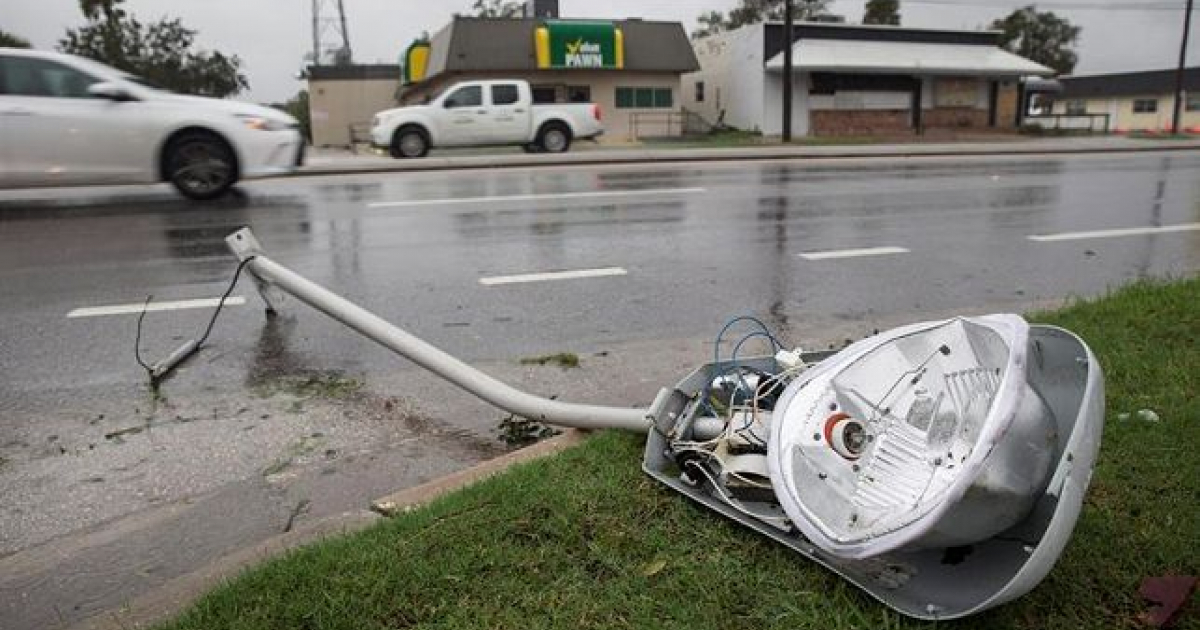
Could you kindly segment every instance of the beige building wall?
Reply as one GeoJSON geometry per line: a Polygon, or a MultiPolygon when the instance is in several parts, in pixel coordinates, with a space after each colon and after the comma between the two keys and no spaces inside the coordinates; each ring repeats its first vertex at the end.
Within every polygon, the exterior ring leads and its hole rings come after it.
{"type": "MultiPolygon", "coordinates": [[[[1169,130],[1172,124],[1173,111],[1175,99],[1173,94],[1123,96],[1114,98],[1084,99],[1087,114],[1110,114],[1110,129],[1114,131],[1160,131],[1169,130]],[[1134,112],[1134,100],[1154,99],[1158,101],[1157,111],[1152,113],[1134,112]]],[[[1200,109],[1189,112],[1185,106],[1182,112],[1181,125],[1184,129],[1200,127],[1200,109]]],[[[1078,99],[1065,98],[1054,101],[1053,114],[1067,114],[1068,103],[1078,99]]]]}
{"type": "Polygon", "coordinates": [[[539,71],[492,73],[457,73],[438,77],[428,85],[405,94],[404,98],[407,103],[418,103],[428,92],[437,92],[457,82],[475,80],[518,79],[525,80],[536,86],[556,85],[567,86],[590,86],[591,101],[601,106],[605,133],[598,141],[607,144],[618,144],[634,141],[634,125],[636,121],[638,135],[642,137],[681,135],[679,113],[683,107],[680,75],[676,73],[645,73],[622,71],[596,71],[592,72],[540,70],[539,71]],[[670,88],[672,92],[672,107],[668,109],[617,109],[616,104],[616,91],[618,87],[670,88]]]}
{"type": "Polygon", "coordinates": [[[309,86],[311,115],[313,135],[313,145],[317,147],[348,147],[351,143],[350,131],[352,124],[366,129],[375,113],[396,106],[395,95],[400,83],[398,78],[385,80],[344,79],[310,80],[309,86]]]}

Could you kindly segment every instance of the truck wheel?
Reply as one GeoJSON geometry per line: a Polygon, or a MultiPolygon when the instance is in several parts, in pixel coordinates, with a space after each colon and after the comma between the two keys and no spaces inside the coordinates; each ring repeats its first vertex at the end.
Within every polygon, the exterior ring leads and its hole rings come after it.
{"type": "Polygon", "coordinates": [[[165,173],[168,180],[183,196],[193,200],[212,200],[224,195],[238,179],[237,162],[232,149],[223,139],[212,133],[199,131],[185,133],[172,140],[165,152],[165,173]]]}
{"type": "Polygon", "coordinates": [[[564,153],[568,151],[570,147],[572,138],[570,130],[564,125],[560,123],[549,123],[542,128],[538,136],[537,144],[542,151],[549,153],[564,153]]]}
{"type": "Polygon", "coordinates": [[[429,143],[428,138],[424,131],[415,127],[404,127],[395,133],[390,149],[391,156],[395,158],[421,158],[427,156],[429,149],[429,143]]]}

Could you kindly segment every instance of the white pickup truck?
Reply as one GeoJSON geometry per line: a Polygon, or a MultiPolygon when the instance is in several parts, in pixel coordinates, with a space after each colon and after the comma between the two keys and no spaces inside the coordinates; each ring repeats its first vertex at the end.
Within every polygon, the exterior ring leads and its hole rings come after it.
{"type": "Polygon", "coordinates": [[[434,147],[521,145],[531,152],[562,153],[568,151],[573,140],[595,138],[603,133],[600,107],[589,103],[534,104],[531,87],[527,82],[516,80],[466,81],[453,85],[424,105],[397,108],[378,112],[372,122],[371,137],[373,146],[387,150],[396,158],[423,158],[434,147]]]}

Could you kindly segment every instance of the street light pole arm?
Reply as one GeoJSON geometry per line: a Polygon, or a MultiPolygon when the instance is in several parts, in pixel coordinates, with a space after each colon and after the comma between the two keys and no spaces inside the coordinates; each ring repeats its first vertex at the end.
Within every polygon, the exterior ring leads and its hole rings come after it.
{"type": "Polygon", "coordinates": [[[646,409],[622,408],[566,403],[533,395],[514,388],[482,372],[345,299],[289,270],[261,253],[261,246],[247,227],[227,237],[226,241],[241,261],[252,257],[245,267],[258,281],[281,290],[428,370],[487,402],[518,416],[561,426],[585,429],[616,429],[645,432],[650,428],[650,412],[646,409]]]}

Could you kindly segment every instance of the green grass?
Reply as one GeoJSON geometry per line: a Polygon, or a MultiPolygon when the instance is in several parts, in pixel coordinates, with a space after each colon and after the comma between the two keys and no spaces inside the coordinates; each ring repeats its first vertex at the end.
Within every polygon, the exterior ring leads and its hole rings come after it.
{"type": "MultiPolygon", "coordinates": [[[[557,457],[529,464],[364,532],[319,543],[266,563],[210,594],[165,629],[567,628],[805,629],[876,628],[934,628],[888,610],[830,572],[657,486],[639,472],[641,438],[606,432],[557,457]]],[[[1200,278],[1167,285],[1137,284],[1104,299],[1032,316],[1032,320],[1062,325],[1082,335],[1097,352],[1106,371],[1109,419],[1094,482],[1071,544],[1047,580],[1019,601],[949,626],[957,628],[1135,628],[1142,605],[1136,592],[1143,577],[1170,573],[1195,574],[1200,570],[1200,414],[1197,393],[1200,278]],[[1151,408],[1163,418],[1158,424],[1136,420],[1136,410],[1151,408]],[[1133,420],[1115,421],[1120,412],[1133,413],[1133,420]]],[[[1196,602],[1181,627],[1197,628],[1196,602]]]]}

